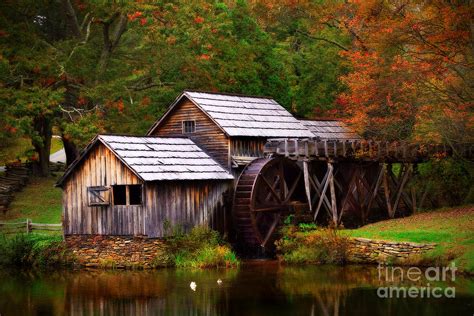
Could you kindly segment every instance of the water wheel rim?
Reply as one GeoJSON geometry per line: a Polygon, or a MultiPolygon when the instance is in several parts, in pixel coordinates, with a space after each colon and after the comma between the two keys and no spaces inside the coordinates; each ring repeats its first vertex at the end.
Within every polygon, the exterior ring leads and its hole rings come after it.
{"type": "Polygon", "coordinates": [[[290,161],[284,158],[271,158],[261,167],[258,174],[255,178],[253,184],[250,199],[250,206],[249,204],[251,222],[261,247],[265,247],[273,235],[281,219],[281,212],[289,211],[291,206],[289,202],[297,183],[300,179],[301,174],[301,170],[291,188],[284,188],[288,185],[285,178],[285,165],[290,166],[290,161]],[[270,194],[273,195],[279,204],[271,205],[267,205],[266,213],[272,212],[272,216],[273,218],[266,232],[262,232],[258,222],[258,215],[264,210],[256,205],[258,186],[263,184],[270,190],[270,194]],[[279,188],[279,192],[275,192],[275,189],[265,176],[265,172],[269,169],[274,167],[277,165],[279,176],[278,184],[279,188]]]}

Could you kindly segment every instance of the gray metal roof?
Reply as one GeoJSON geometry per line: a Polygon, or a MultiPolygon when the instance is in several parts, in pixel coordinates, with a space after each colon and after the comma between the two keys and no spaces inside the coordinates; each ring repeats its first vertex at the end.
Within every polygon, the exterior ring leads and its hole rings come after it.
{"type": "Polygon", "coordinates": [[[105,135],[99,135],[98,138],[108,147],[133,171],[145,181],[168,180],[195,180],[218,179],[233,179],[233,176],[224,169],[190,139],[184,138],[140,137],[105,135]]]}
{"type": "MultiPolygon", "coordinates": [[[[185,96],[190,100],[212,119],[227,135],[232,136],[271,137],[311,137],[314,135],[306,128],[290,113],[282,106],[274,100],[269,98],[233,95],[202,92],[185,91],[175,102],[170,108],[170,110],[185,96]]],[[[149,133],[159,124],[161,120],[153,126],[149,133]]],[[[165,116],[171,112],[168,111],[165,116]]]]}
{"type": "Polygon", "coordinates": [[[344,122],[337,120],[300,120],[301,123],[307,128],[316,136],[326,140],[352,140],[361,139],[361,137],[357,134],[348,126],[344,122]]]}
{"type": "Polygon", "coordinates": [[[186,138],[152,137],[154,136],[145,137],[110,135],[98,135],[89,144],[82,153],[71,165],[65,172],[63,176],[58,180],[57,185],[61,186],[80,162],[84,160],[90,150],[99,142],[103,143],[109,149],[135,174],[144,181],[175,180],[231,180],[235,178],[222,167],[191,140],[186,138]]]}

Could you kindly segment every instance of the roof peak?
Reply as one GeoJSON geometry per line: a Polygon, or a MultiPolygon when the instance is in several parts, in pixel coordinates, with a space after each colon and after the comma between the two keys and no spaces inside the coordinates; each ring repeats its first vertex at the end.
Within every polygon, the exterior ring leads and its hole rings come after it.
{"type": "Polygon", "coordinates": [[[203,93],[207,94],[220,95],[230,96],[243,97],[254,98],[269,99],[274,100],[273,97],[269,96],[262,96],[246,94],[237,93],[221,92],[206,91],[202,90],[192,89],[185,89],[182,94],[183,94],[187,92],[203,93]]]}
{"type": "Polygon", "coordinates": [[[128,134],[116,133],[118,134],[112,133],[101,133],[103,134],[99,134],[95,135],[98,137],[105,136],[127,137],[147,138],[167,139],[171,139],[180,138],[189,139],[189,137],[185,135],[168,136],[164,136],[144,135],[140,135],[128,134]]]}

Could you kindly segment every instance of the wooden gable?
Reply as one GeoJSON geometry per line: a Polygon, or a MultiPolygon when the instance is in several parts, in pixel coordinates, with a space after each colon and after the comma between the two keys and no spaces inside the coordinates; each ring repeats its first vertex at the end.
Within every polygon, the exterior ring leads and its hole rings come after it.
{"type": "Polygon", "coordinates": [[[193,103],[187,98],[182,98],[180,102],[174,106],[170,113],[161,121],[159,125],[154,128],[150,135],[157,136],[187,136],[202,148],[213,158],[225,168],[230,168],[229,149],[229,139],[220,127],[214,122],[193,103]],[[183,126],[184,121],[195,121],[195,131],[192,133],[184,133],[183,126]]]}
{"type": "Polygon", "coordinates": [[[117,158],[115,154],[102,143],[97,142],[89,151],[82,161],[78,163],[63,183],[63,224],[65,234],[110,234],[115,235],[126,234],[144,234],[144,229],[142,217],[143,206],[114,206],[110,190],[113,185],[125,185],[142,184],[141,180],[121,161],[117,158]],[[109,213],[103,210],[113,207],[114,211],[109,213]],[[121,225],[117,223],[125,223],[121,225]]]}

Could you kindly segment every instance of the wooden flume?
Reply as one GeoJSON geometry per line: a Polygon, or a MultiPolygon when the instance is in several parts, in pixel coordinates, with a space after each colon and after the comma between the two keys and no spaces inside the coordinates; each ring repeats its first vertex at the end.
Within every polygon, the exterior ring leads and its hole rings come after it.
{"type": "Polygon", "coordinates": [[[264,148],[265,158],[256,159],[245,168],[236,183],[233,207],[234,221],[243,241],[249,244],[257,244],[265,248],[274,237],[277,227],[287,215],[303,210],[315,221],[324,216],[331,226],[341,226],[344,214],[356,215],[362,224],[367,222],[374,212],[385,212],[385,217],[392,218],[399,212],[414,212],[417,206],[416,196],[413,187],[408,191],[408,184],[417,171],[417,164],[433,157],[443,157],[457,155],[468,159],[472,158],[474,146],[470,143],[451,147],[440,145],[425,145],[394,142],[375,142],[363,140],[334,141],[315,139],[297,139],[282,138],[268,140],[264,148]],[[393,166],[396,162],[398,171],[394,173],[393,166]]]}

